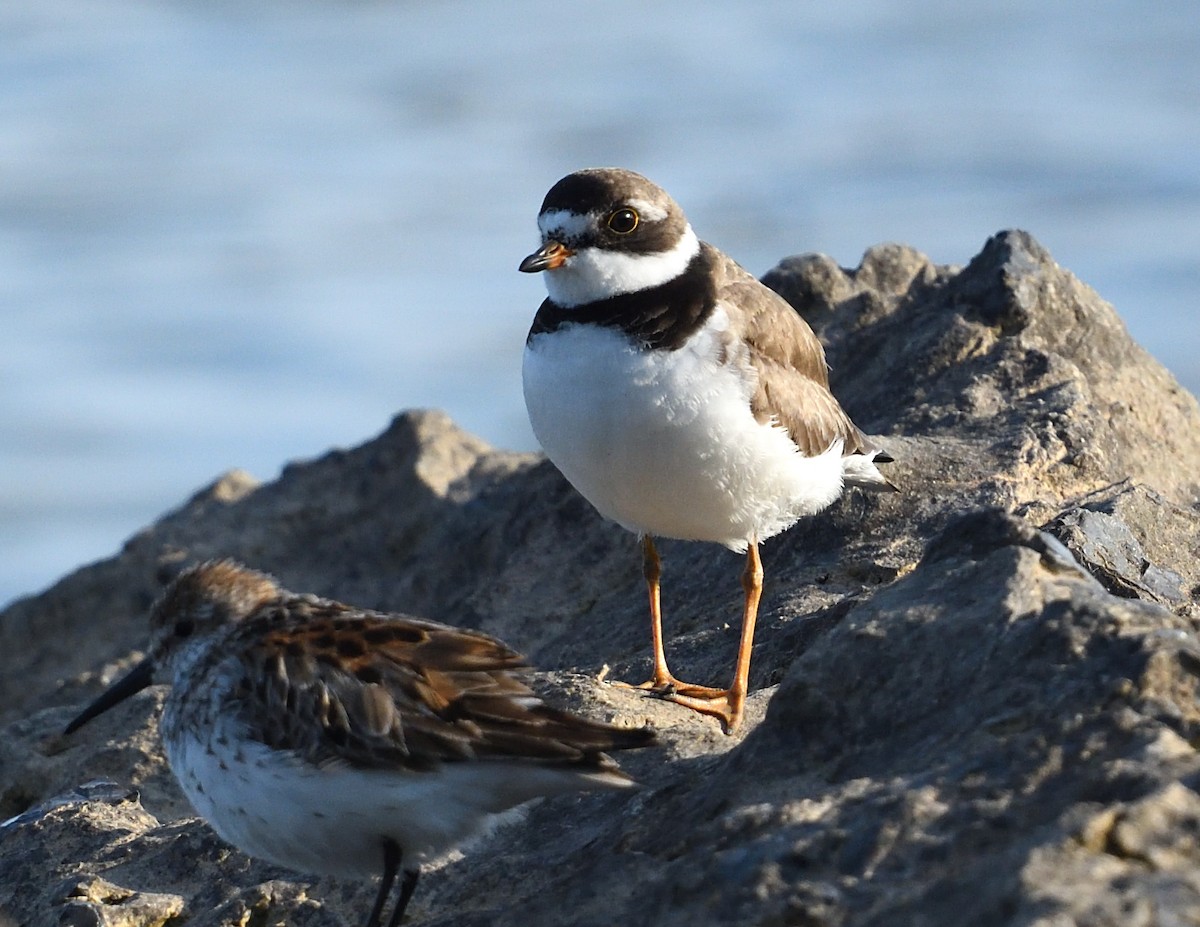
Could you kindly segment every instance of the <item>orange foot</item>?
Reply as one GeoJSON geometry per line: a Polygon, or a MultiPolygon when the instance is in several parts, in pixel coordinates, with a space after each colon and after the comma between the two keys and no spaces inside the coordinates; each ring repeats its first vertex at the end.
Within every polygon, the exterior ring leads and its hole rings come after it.
{"type": "Polygon", "coordinates": [[[668,674],[664,677],[651,679],[639,684],[612,682],[617,686],[645,691],[654,696],[674,703],[706,715],[715,717],[721,721],[723,732],[729,735],[736,729],[741,720],[744,697],[737,698],[731,690],[685,683],[668,674]]]}
{"type": "Polygon", "coordinates": [[[721,722],[723,733],[732,734],[740,724],[744,702],[744,696],[738,697],[730,690],[705,689],[705,694],[698,696],[685,692],[674,693],[670,692],[662,693],[661,697],[674,703],[706,715],[713,716],[721,722]]]}
{"type": "Polygon", "coordinates": [[[726,690],[684,683],[668,673],[664,675],[658,676],[639,684],[635,684],[613,681],[613,685],[624,688],[631,688],[646,691],[659,697],[668,698],[678,695],[700,699],[710,698],[714,699],[721,698],[726,694],[726,690]]]}

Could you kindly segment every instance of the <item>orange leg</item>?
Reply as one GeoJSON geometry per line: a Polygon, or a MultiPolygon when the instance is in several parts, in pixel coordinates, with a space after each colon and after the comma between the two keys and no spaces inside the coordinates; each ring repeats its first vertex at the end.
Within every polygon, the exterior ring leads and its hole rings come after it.
{"type": "Polygon", "coordinates": [[[748,690],[748,680],[758,608],[762,590],[763,573],[757,543],[752,541],[748,548],[746,566],[742,576],[742,584],[745,595],[742,628],[733,681],[728,690],[710,690],[713,694],[704,694],[698,698],[686,691],[665,696],[670,700],[702,713],[714,716],[719,719],[726,734],[732,734],[740,723],[748,690]]]}
{"type": "Polygon", "coordinates": [[[676,679],[667,668],[662,630],[659,581],[661,573],[661,563],[651,537],[643,537],[643,572],[646,580],[650,602],[652,643],[654,654],[653,676],[650,680],[634,687],[651,691],[661,697],[702,713],[718,717],[726,733],[732,733],[740,722],[748,689],[748,676],[758,607],[762,589],[763,572],[756,542],[749,544],[746,567],[741,579],[745,595],[741,637],[733,681],[729,689],[721,689],[684,683],[676,679]]]}
{"type": "Polygon", "coordinates": [[[723,690],[683,683],[672,675],[667,665],[662,627],[660,593],[661,562],[651,536],[647,535],[642,538],[643,560],[643,573],[647,586],[651,617],[651,629],[653,656],[653,674],[651,679],[636,685],[615,683],[620,686],[647,690],[666,698],[671,698],[680,693],[696,698],[721,697],[723,690]]]}
{"type": "Polygon", "coordinates": [[[651,629],[653,656],[653,675],[647,687],[660,688],[678,684],[670,672],[667,665],[662,627],[660,593],[661,562],[651,536],[646,534],[642,539],[643,557],[643,573],[647,586],[651,619],[651,629]]]}

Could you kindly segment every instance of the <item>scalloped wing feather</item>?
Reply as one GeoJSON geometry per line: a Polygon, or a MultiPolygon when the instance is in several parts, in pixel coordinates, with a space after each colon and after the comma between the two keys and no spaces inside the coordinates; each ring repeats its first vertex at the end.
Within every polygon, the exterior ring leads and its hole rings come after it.
{"type": "Polygon", "coordinates": [[[538,762],[615,772],[616,766],[602,751],[650,744],[654,734],[644,729],[622,729],[582,719],[549,707],[514,674],[528,666],[519,654],[487,635],[410,617],[370,612],[306,596],[285,600],[247,618],[238,629],[244,642],[242,680],[235,695],[246,703],[243,718],[254,738],[275,749],[291,751],[310,762],[369,768],[429,769],[443,762],[495,759],[538,762]]]}

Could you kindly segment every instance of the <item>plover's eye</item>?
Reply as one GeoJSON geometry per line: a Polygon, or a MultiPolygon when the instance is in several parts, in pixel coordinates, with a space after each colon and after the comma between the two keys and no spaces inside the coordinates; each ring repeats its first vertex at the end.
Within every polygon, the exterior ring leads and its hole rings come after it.
{"type": "Polygon", "coordinates": [[[193,622],[186,620],[181,620],[175,624],[174,631],[174,636],[181,638],[185,638],[191,635],[194,629],[193,622]]]}
{"type": "Polygon", "coordinates": [[[628,207],[623,207],[613,212],[608,218],[606,223],[608,228],[619,235],[626,235],[632,233],[637,227],[639,223],[639,217],[636,211],[628,207]]]}

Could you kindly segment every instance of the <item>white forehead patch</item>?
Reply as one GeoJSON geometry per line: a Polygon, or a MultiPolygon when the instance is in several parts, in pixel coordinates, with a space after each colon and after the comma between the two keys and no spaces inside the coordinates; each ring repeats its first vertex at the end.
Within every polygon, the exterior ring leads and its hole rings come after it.
{"type": "Polygon", "coordinates": [[[538,227],[544,239],[565,240],[581,237],[595,222],[595,217],[590,214],[581,215],[567,210],[552,210],[538,214],[538,227]]]}
{"type": "MultiPolygon", "coordinates": [[[[567,240],[581,237],[590,230],[598,226],[606,217],[597,212],[591,212],[582,215],[568,210],[549,210],[538,215],[538,227],[544,239],[567,240]]],[[[652,222],[661,221],[668,217],[668,211],[655,203],[639,198],[633,198],[626,201],[627,205],[637,211],[642,221],[652,222]]]]}
{"type": "Polygon", "coordinates": [[[635,198],[627,201],[628,205],[638,212],[639,216],[646,221],[660,221],[668,217],[668,212],[660,206],[645,200],[635,198]]]}
{"type": "Polygon", "coordinates": [[[619,252],[595,247],[581,248],[557,268],[544,272],[543,277],[550,299],[566,309],[622,294],[653,288],[674,279],[683,273],[701,246],[689,224],[675,246],[666,252],[643,254],[619,252]]]}

